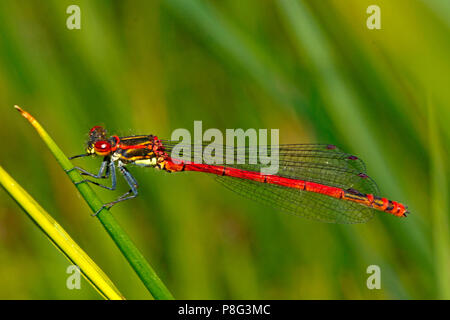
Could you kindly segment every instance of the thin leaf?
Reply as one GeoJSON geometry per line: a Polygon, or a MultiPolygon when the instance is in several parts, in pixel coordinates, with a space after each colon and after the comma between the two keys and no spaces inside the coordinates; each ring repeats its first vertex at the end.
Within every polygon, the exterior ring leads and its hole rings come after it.
{"type": "Polygon", "coordinates": [[[105,299],[116,300],[120,300],[125,299],[112,282],[96,264],[77,244],[69,235],[30,195],[0,166],[0,183],[5,190],[17,203],[39,228],[45,233],[48,238],[66,257],[70,262],[78,266],[81,272],[86,279],[105,299]]]}
{"type": "Polygon", "coordinates": [[[431,193],[432,197],[430,203],[430,212],[432,212],[434,228],[433,233],[435,261],[435,269],[437,276],[437,286],[440,299],[450,299],[450,246],[449,219],[448,188],[447,171],[448,173],[447,163],[444,159],[442,140],[439,130],[440,129],[436,116],[434,105],[429,96],[428,107],[429,115],[428,119],[431,162],[431,172],[430,176],[432,192],[431,193]]]}
{"type": "MultiPolygon", "coordinates": [[[[99,220],[143,283],[155,299],[173,299],[173,297],[167,288],[125,232],[110,213],[108,209],[104,208],[97,215],[99,220]]],[[[19,107],[14,107],[31,123],[53,154],[63,169],[67,172],[70,179],[75,183],[84,180],[77,170],[68,171],[73,169],[73,165],[40,124],[30,114],[19,107]]],[[[91,187],[86,183],[80,183],[75,185],[94,213],[101,208],[103,204],[91,187]]]]}

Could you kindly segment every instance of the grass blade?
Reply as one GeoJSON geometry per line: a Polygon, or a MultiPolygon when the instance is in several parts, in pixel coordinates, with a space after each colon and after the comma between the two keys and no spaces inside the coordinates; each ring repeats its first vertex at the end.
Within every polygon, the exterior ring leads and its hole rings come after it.
{"type": "Polygon", "coordinates": [[[125,299],[111,281],[95,263],[77,244],[69,235],[30,195],[0,166],[0,183],[5,190],[17,203],[32,220],[46,235],[51,242],[65,255],[68,260],[79,267],[81,272],[85,278],[105,299],[116,300],[120,300],[125,299]]]}
{"type": "Polygon", "coordinates": [[[428,119],[430,143],[431,163],[430,174],[432,193],[430,210],[433,214],[433,241],[435,260],[435,269],[439,299],[450,299],[450,275],[448,271],[450,270],[450,245],[449,222],[448,212],[449,212],[448,198],[447,163],[444,157],[443,150],[445,150],[441,140],[440,132],[433,103],[431,100],[431,93],[429,93],[428,102],[428,119]]]}
{"type": "MultiPolygon", "coordinates": [[[[155,299],[173,299],[173,297],[164,284],[125,232],[110,213],[108,209],[104,208],[96,215],[101,223],[143,283],[155,299]]],[[[63,169],[67,171],[73,168],[72,164],[53,140],[38,122],[30,114],[19,107],[14,107],[31,123],[57,160],[63,169]]],[[[79,191],[94,213],[101,208],[103,204],[90,186],[86,183],[81,183],[76,185],[79,191]]],[[[84,180],[77,170],[73,170],[68,173],[69,178],[75,183],[84,180]]]]}

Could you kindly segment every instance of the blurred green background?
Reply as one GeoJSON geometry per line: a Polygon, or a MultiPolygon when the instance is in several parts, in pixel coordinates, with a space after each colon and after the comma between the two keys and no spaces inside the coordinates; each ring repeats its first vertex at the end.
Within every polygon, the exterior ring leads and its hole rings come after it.
{"type": "MultiPolygon", "coordinates": [[[[361,0],[197,1],[177,0],[155,1],[22,1],[4,0],[0,2],[0,140],[2,144],[1,164],[76,240],[130,300],[151,297],[79,195],[30,125],[12,107],[16,103],[34,115],[69,156],[82,153],[89,127],[104,124],[110,132],[120,135],[151,133],[167,139],[175,128],[193,129],[193,120],[203,120],[203,128],[279,128],[281,143],[333,143],[365,160],[369,175],[377,181],[383,196],[408,204],[412,214],[405,220],[381,213],[364,225],[331,225],[294,217],[243,199],[214,182],[210,176],[192,173],[169,174],[151,169],[130,169],[140,183],[140,197],[113,208],[112,212],[145,255],[176,298],[195,299],[435,299],[450,298],[449,184],[450,106],[450,2],[443,0],[361,0]],[[366,28],[367,7],[373,3],[381,7],[381,31],[366,28]],[[66,29],[67,7],[73,3],[81,7],[81,30],[66,29]],[[381,290],[369,290],[366,286],[368,265],[381,267],[381,290]]],[[[0,191],[0,299],[101,299],[84,279],[80,290],[66,289],[68,263],[4,191],[0,191]]],[[[116,193],[95,189],[106,202],[128,190],[121,178],[116,193]]],[[[79,159],[76,163],[94,172],[101,159],[79,159]]]]}

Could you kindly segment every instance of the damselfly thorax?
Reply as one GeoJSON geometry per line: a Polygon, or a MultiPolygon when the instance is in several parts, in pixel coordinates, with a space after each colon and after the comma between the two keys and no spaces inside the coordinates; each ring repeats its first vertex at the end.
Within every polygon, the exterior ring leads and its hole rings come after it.
{"type": "Polygon", "coordinates": [[[112,148],[113,152],[111,156],[112,161],[120,160],[123,164],[133,164],[146,167],[154,167],[158,169],[164,169],[164,164],[168,157],[161,143],[157,137],[152,135],[140,135],[138,136],[133,136],[118,138],[120,137],[114,137],[114,145],[112,148]]]}

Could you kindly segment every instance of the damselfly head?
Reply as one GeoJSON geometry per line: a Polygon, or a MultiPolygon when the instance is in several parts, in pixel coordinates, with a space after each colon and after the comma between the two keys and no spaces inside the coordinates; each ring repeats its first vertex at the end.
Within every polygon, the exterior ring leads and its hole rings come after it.
{"type": "Polygon", "coordinates": [[[108,155],[111,151],[111,143],[107,141],[107,132],[103,127],[99,126],[94,126],[89,133],[89,137],[86,150],[88,154],[95,154],[103,156],[108,155]]]}

